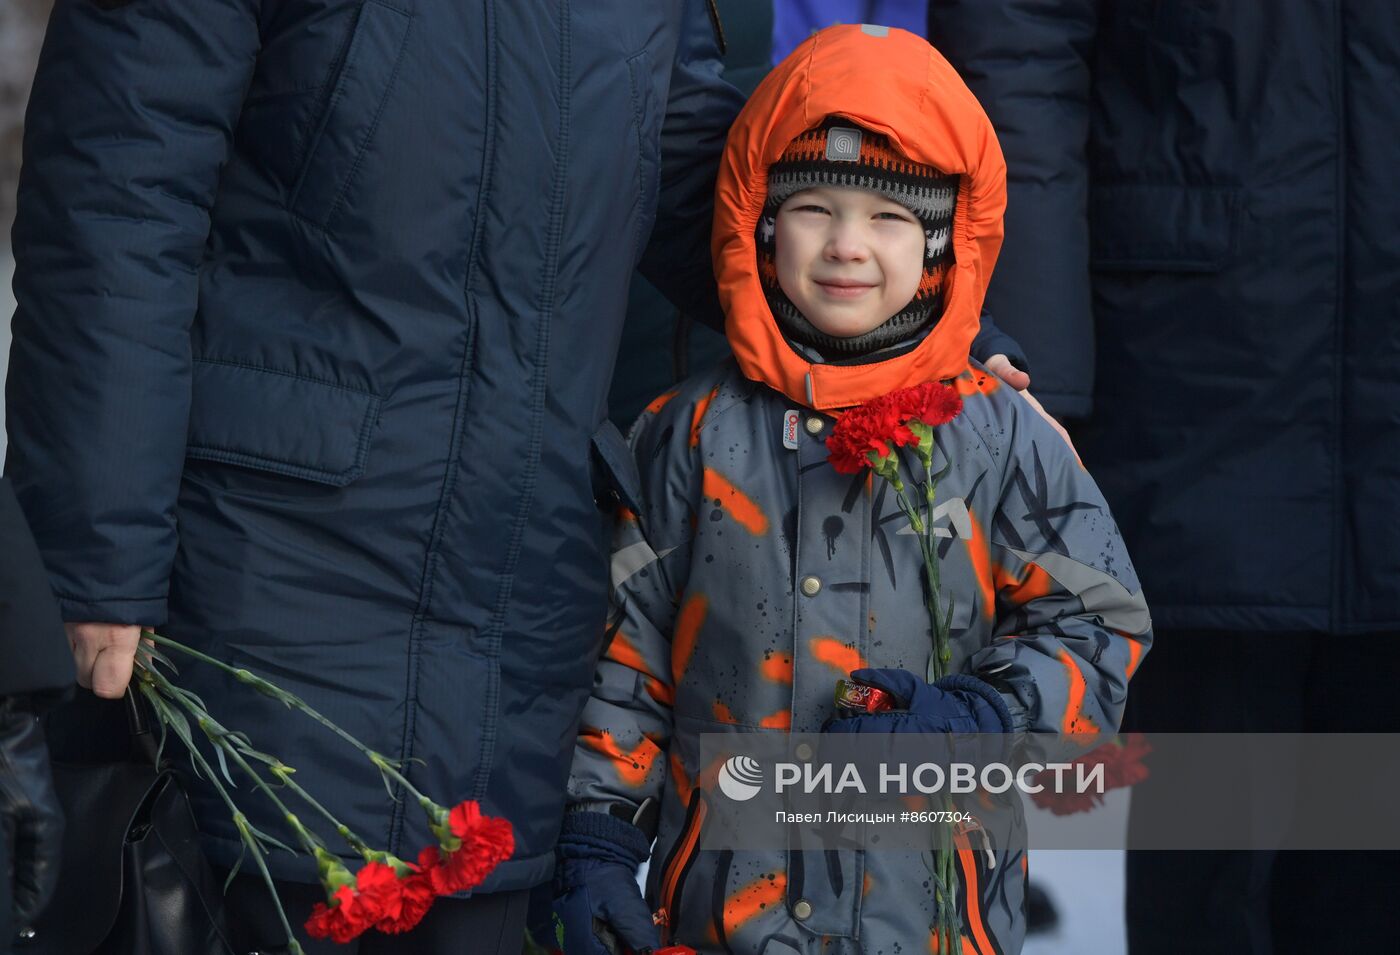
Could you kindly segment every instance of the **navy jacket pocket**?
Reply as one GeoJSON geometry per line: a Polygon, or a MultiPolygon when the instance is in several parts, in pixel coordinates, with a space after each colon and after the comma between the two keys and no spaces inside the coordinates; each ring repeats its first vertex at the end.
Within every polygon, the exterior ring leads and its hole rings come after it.
{"type": "Polygon", "coordinates": [[[327,229],[343,204],[359,164],[374,135],[407,46],[411,15],[377,0],[366,0],[360,9],[352,35],[332,85],[320,121],[313,134],[291,201],[291,209],[298,217],[319,228],[327,229]]]}
{"type": "Polygon", "coordinates": [[[1239,197],[1237,189],[1178,185],[1120,184],[1094,187],[1090,207],[1091,268],[1098,270],[1143,271],[1214,272],[1225,266],[1234,250],[1239,197]]]}
{"type": "Polygon", "coordinates": [[[193,389],[186,457],[221,462],[277,473],[338,487],[347,485],[362,475],[382,401],[376,394],[283,372],[229,362],[196,359],[193,365],[193,389]]]}

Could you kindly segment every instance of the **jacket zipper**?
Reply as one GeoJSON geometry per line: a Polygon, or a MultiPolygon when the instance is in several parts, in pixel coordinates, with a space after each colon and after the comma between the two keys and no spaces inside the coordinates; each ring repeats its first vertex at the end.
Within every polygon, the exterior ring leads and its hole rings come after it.
{"type": "Polygon", "coordinates": [[[696,849],[707,812],[707,805],[698,789],[692,796],[686,819],[681,832],[665,862],[660,883],[660,907],[654,917],[662,932],[664,946],[674,941],[678,918],[678,907],[684,882],[696,853],[696,849]]]}
{"type": "Polygon", "coordinates": [[[968,834],[972,831],[981,832],[983,839],[983,848],[988,861],[987,870],[995,866],[995,858],[988,835],[978,822],[969,824],[961,823],[954,828],[954,840],[958,858],[963,875],[966,924],[971,930],[974,955],[998,955],[999,950],[994,946],[981,911],[981,887],[978,876],[977,856],[971,845],[968,834]]]}

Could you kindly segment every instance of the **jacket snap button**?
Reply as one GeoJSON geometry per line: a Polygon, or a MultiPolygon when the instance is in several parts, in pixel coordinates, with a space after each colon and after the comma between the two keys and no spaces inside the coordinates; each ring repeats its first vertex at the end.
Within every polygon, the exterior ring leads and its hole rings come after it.
{"type": "Polygon", "coordinates": [[[796,901],[793,907],[793,914],[796,919],[800,921],[804,921],[810,917],[812,913],[812,907],[811,903],[804,899],[796,901]]]}
{"type": "Polygon", "coordinates": [[[801,581],[800,588],[803,594],[810,597],[817,595],[821,589],[822,583],[816,576],[807,576],[801,581]]]}
{"type": "Polygon", "coordinates": [[[806,421],[805,427],[809,433],[815,435],[821,432],[824,426],[823,422],[820,418],[814,417],[809,417],[806,421]]]}

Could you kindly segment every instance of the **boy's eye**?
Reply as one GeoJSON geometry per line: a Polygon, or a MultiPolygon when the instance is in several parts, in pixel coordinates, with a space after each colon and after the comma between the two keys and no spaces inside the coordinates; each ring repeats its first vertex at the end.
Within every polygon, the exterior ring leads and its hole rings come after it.
{"type": "Polygon", "coordinates": [[[791,211],[802,212],[828,213],[827,208],[815,204],[806,204],[796,207],[791,211]]]}
{"type": "Polygon", "coordinates": [[[899,213],[889,212],[881,212],[876,215],[877,219],[889,221],[911,221],[908,216],[899,213]]]}

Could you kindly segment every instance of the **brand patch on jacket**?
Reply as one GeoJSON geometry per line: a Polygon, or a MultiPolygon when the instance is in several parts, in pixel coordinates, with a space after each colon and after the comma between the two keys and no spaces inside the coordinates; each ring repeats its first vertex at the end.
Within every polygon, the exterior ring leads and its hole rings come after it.
{"type": "Polygon", "coordinates": [[[860,152],[862,140],[862,130],[853,128],[841,127],[832,127],[828,132],[827,136],[825,157],[828,161],[859,162],[860,152]]]}
{"type": "MultiPolygon", "coordinates": [[[[955,538],[969,541],[972,536],[972,524],[964,498],[953,498],[940,504],[932,511],[933,536],[940,538],[955,538]],[[946,526],[939,526],[941,521],[946,521],[946,526]]],[[[896,533],[900,535],[917,533],[907,523],[896,533]]]]}
{"type": "Polygon", "coordinates": [[[795,449],[799,448],[798,437],[798,430],[800,418],[800,412],[794,409],[789,409],[784,414],[782,430],[782,438],[784,447],[788,449],[795,449]]]}

